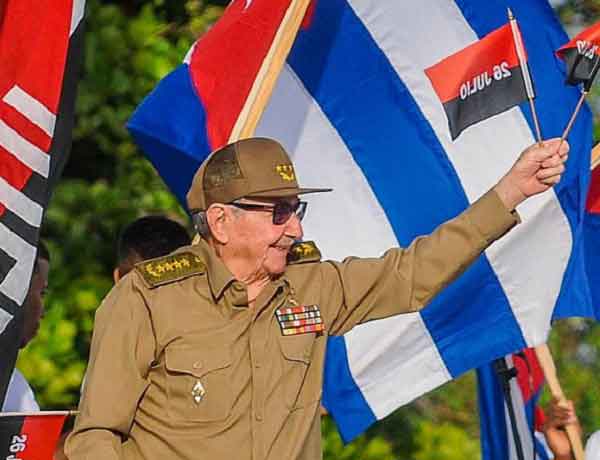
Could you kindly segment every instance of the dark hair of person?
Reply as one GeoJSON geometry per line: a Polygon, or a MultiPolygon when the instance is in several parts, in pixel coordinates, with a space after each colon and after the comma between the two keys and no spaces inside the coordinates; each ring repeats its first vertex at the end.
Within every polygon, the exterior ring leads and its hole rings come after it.
{"type": "Polygon", "coordinates": [[[124,228],[118,240],[118,263],[121,264],[127,259],[133,256],[145,260],[166,255],[183,246],[189,245],[191,241],[188,232],[181,224],[162,216],[145,216],[134,221],[124,228]]]}

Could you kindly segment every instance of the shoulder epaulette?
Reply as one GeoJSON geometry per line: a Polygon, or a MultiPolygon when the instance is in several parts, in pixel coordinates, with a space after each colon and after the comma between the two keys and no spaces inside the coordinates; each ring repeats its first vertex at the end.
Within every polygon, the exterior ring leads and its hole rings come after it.
{"type": "Polygon", "coordinates": [[[183,279],[192,276],[204,273],[207,268],[201,258],[190,252],[183,252],[148,260],[136,264],[135,269],[143,278],[151,288],[183,279]]]}
{"type": "Polygon", "coordinates": [[[289,253],[287,259],[288,264],[293,264],[311,262],[316,262],[321,260],[321,255],[320,251],[317,247],[313,241],[307,241],[294,244],[291,248],[289,253]]]}

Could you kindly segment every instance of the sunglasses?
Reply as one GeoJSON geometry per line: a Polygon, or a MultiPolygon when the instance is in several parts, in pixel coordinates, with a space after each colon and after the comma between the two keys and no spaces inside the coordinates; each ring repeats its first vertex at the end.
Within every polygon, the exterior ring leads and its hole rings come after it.
{"type": "Polygon", "coordinates": [[[306,213],[307,206],[307,202],[303,201],[299,201],[293,204],[286,201],[276,202],[274,205],[264,205],[233,202],[229,204],[244,210],[256,210],[272,212],[272,221],[274,225],[280,225],[284,224],[295,214],[297,218],[301,221],[306,213]]]}

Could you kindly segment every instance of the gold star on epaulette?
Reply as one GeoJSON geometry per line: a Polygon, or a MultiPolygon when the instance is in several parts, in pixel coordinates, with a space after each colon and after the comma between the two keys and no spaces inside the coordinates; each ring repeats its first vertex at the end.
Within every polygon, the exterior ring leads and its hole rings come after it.
{"type": "Polygon", "coordinates": [[[295,243],[290,250],[287,260],[289,265],[290,264],[320,261],[321,257],[321,254],[315,243],[311,241],[295,243]]]}
{"type": "Polygon", "coordinates": [[[195,275],[205,273],[205,264],[199,257],[190,252],[185,252],[145,261],[136,265],[135,269],[143,278],[148,284],[152,288],[165,284],[183,279],[195,275]]]}

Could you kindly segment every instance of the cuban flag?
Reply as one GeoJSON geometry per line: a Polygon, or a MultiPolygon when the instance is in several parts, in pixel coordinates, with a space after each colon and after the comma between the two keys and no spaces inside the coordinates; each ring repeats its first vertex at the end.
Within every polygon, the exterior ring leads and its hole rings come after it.
{"type": "MultiPolygon", "coordinates": [[[[547,0],[512,1],[440,0],[419,1],[363,0],[319,0],[311,4],[255,135],[278,138],[291,154],[300,179],[333,187],[335,192],[311,199],[304,223],[306,239],[315,240],[326,258],[339,260],[349,255],[376,257],[392,246],[407,246],[416,236],[430,233],[439,224],[459,214],[497,182],[527,146],[535,142],[529,108],[523,104],[468,126],[453,141],[444,107],[424,70],[474,43],[507,22],[507,6],[512,9],[520,25],[537,94],[536,105],[545,137],[559,137],[579,96],[576,88],[564,86],[565,67],[553,52],[568,40],[547,0]]],[[[591,113],[584,108],[569,137],[571,148],[567,170],[559,186],[520,205],[521,224],[482,255],[475,264],[420,312],[361,324],[343,336],[329,338],[324,376],[323,403],[334,419],[344,440],[348,441],[402,405],[473,368],[510,353],[546,342],[552,317],[592,314],[582,246],[583,202],[589,179],[589,159],[592,134],[591,113]]],[[[224,126],[213,121],[242,106],[235,97],[245,97],[267,46],[261,39],[273,36],[288,0],[236,0],[228,7],[222,19],[194,45],[183,64],[162,80],[136,111],[128,125],[131,132],[182,204],[195,170],[210,150],[223,144],[232,127],[230,122],[217,140],[212,135],[224,126]],[[244,19],[259,14],[266,20],[255,24],[262,32],[247,36],[244,19]],[[206,89],[199,83],[205,68],[208,73],[206,89]],[[223,99],[226,107],[220,111],[216,99],[223,99]],[[222,74],[214,75],[214,67],[221,67],[222,74]]]]}
{"type": "Polygon", "coordinates": [[[514,433],[516,432],[521,444],[522,451],[525,459],[544,460],[552,458],[541,430],[544,420],[544,413],[537,405],[544,383],[543,372],[533,349],[527,349],[500,359],[504,360],[508,369],[515,369],[517,375],[508,381],[510,396],[509,400],[514,412],[514,418],[511,420],[502,381],[498,376],[492,364],[481,367],[477,370],[479,413],[481,432],[481,444],[482,460],[518,460],[517,450],[514,433]]]}

